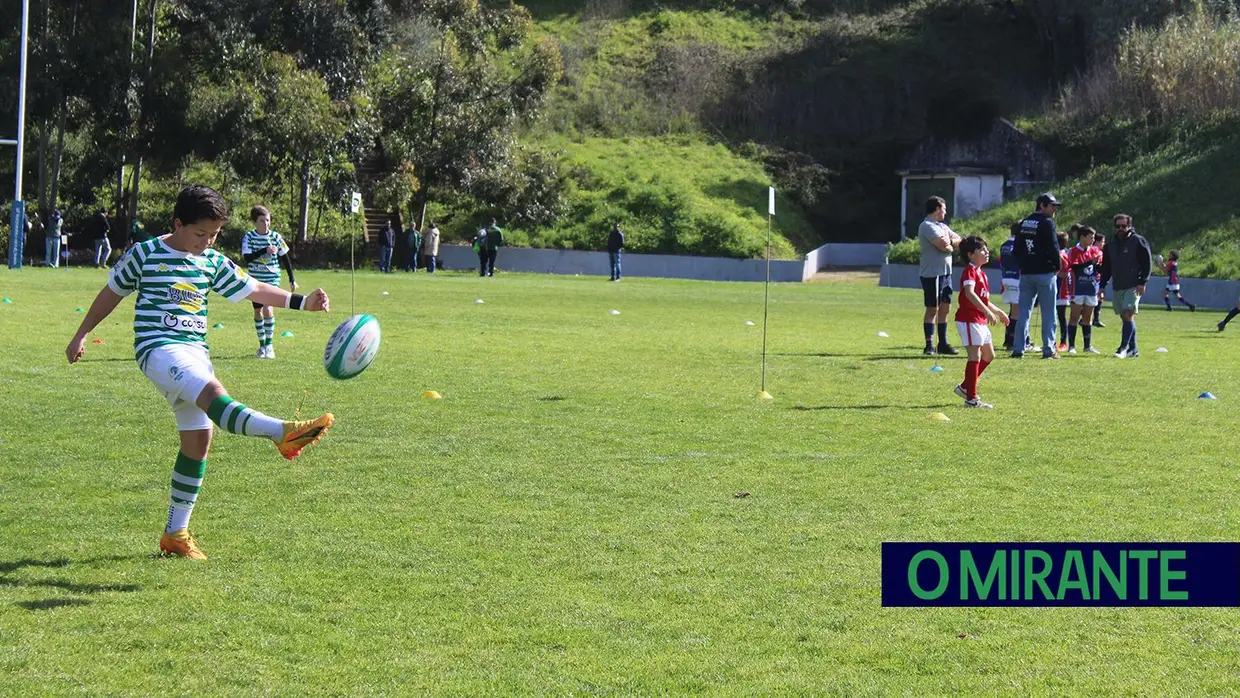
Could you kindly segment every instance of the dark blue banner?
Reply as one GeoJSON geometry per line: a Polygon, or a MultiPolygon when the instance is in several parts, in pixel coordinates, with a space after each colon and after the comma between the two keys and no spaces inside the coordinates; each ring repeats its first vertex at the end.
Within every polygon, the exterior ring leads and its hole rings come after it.
{"type": "Polygon", "coordinates": [[[882,605],[895,607],[972,606],[1024,607],[1045,606],[1085,607],[1141,606],[1240,607],[1240,543],[882,543],[882,605]]]}

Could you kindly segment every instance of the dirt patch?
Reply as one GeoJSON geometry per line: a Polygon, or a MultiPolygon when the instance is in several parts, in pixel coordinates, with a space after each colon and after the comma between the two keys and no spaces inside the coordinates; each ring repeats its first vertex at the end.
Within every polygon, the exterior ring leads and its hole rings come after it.
{"type": "Polygon", "coordinates": [[[870,282],[877,284],[880,276],[880,267],[827,267],[815,274],[808,282],[812,283],[847,283],[870,282]]]}

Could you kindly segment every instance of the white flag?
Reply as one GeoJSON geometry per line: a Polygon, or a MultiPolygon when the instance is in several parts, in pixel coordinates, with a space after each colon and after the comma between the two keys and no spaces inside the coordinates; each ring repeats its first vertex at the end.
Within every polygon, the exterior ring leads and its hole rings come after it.
{"type": "Polygon", "coordinates": [[[775,215],[775,187],[769,187],[769,196],[768,213],[771,217],[775,215]]]}

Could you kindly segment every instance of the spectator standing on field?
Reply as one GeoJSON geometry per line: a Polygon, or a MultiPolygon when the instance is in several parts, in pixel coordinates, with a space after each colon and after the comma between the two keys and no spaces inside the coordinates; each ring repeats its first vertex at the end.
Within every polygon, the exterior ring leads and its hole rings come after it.
{"type": "Polygon", "coordinates": [[[380,254],[380,260],[379,265],[381,273],[391,273],[391,264],[395,241],[395,229],[396,221],[390,218],[379,234],[380,254]]]}
{"type": "Polygon", "coordinates": [[[108,236],[111,228],[106,210],[100,208],[93,217],[90,223],[94,254],[94,265],[98,267],[107,266],[112,251],[108,236]]]}
{"type": "Polygon", "coordinates": [[[410,227],[405,231],[408,249],[408,257],[404,270],[413,273],[418,267],[418,259],[421,253],[422,240],[422,236],[416,225],[412,221],[410,227]]]}
{"type": "Polygon", "coordinates": [[[932,196],[925,203],[927,215],[919,227],[918,236],[920,247],[920,273],[924,304],[923,327],[925,342],[924,354],[928,356],[936,354],[956,355],[960,353],[948,344],[946,319],[952,304],[952,255],[961,238],[944,221],[946,217],[946,202],[942,197],[932,196]],[[933,341],[937,324],[938,348],[934,346],[933,341]]]}
{"type": "Polygon", "coordinates": [[[483,242],[483,250],[485,253],[485,257],[483,261],[483,270],[486,276],[491,277],[494,273],[498,249],[504,245],[504,240],[502,230],[498,227],[495,219],[492,219],[490,223],[485,230],[485,236],[483,242]]]}
{"type": "Polygon", "coordinates": [[[48,267],[58,267],[61,250],[63,218],[59,209],[54,209],[49,213],[45,228],[45,262],[48,267]]]}
{"type": "MultiPolygon", "coordinates": [[[[1048,191],[1037,198],[1035,211],[1023,220],[1016,234],[1015,254],[1020,264],[1020,313],[1015,337],[1028,336],[1031,316],[1035,301],[1040,305],[1042,314],[1041,345],[1044,359],[1059,359],[1055,342],[1057,279],[1062,263],[1060,247],[1054,219],[1061,202],[1048,191]]],[[[1025,350],[1021,347],[1012,352],[1011,358],[1022,358],[1025,350]]]]}
{"type": "Polygon", "coordinates": [[[431,221],[422,240],[420,253],[421,252],[427,272],[433,274],[436,269],[439,249],[440,231],[435,223],[431,221]]]}
{"type": "Polygon", "coordinates": [[[1116,358],[1135,358],[1139,356],[1135,318],[1152,268],[1152,254],[1148,241],[1133,229],[1131,215],[1121,213],[1114,216],[1114,232],[1110,239],[1103,259],[1101,283],[1112,282],[1112,303],[1114,311],[1122,318],[1121,343],[1115,354],[1116,358]]]}
{"type": "Polygon", "coordinates": [[[621,254],[625,244],[625,237],[618,221],[616,222],[608,238],[608,247],[611,275],[611,281],[615,282],[621,280],[621,254]]]}

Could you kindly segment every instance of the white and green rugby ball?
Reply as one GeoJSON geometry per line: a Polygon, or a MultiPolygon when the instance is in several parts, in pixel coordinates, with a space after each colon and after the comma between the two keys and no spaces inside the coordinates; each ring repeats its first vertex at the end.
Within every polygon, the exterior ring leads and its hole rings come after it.
{"type": "Polygon", "coordinates": [[[352,317],[340,324],[333,333],[327,343],[324,354],[324,365],[328,374],[333,378],[342,380],[352,378],[363,372],[372,362],[378,351],[381,335],[379,323],[375,317],[367,314],[360,314],[352,317]]]}

